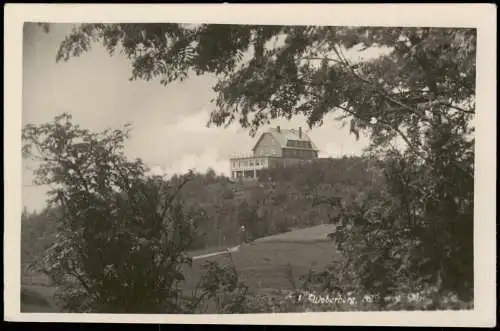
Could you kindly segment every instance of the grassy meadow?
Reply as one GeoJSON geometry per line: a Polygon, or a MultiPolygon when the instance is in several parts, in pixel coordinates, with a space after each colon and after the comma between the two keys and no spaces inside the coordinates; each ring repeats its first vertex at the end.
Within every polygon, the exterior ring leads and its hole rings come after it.
{"type": "MultiPolygon", "coordinates": [[[[319,226],[301,230],[296,230],[270,237],[262,238],[252,243],[240,246],[238,250],[230,254],[227,253],[193,261],[192,267],[185,267],[185,290],[191,292],[195,287],[203,272],[202,266],[205,261],[215,261],[222,264],[234,263],[239,275],[245,283],[252,291],[264,293],[271,290],[288,290],[293,288],[289,275],[297,282],[300,275],[306,274],[310,269],[321,270],[332,261],[334,250],[332,242],[326,239],[325,226],[319,226]]],[[[57,288],[51,284],[49,279],[43,275],[24,274],[22,278],[21,291],[21,312],[57,312],[61,311],[52,298],[57,288]]],[[[189,256],[196,256],[224,250],[227,247],[190,251],[189,256]]]]}

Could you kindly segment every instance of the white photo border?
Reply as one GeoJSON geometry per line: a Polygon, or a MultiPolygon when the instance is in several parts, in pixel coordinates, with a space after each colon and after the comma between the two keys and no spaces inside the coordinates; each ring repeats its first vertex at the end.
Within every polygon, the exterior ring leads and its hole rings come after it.
{"type": "Polygon", "coordinates": [[[4,303],[4,316],[7,321],[58,322],[152,323],[217,324],[316,325],[432,326],[475,326],[490,327],[496,325],[496,226],[496,7],[492,4],[261,4],[167,4],[161,5],[129,4],[8,4],[4,8],[4,96],[4,179],[4,303]],[[355,312],[209,315],[174,315],[35,313],[20,313],[20,216],[22,208],[21,193],[21,168],[22,58],[23,22],[77,23],[90,22],[124,23],[129,22],[162,22],[305,25],[368,26],[395,26],[462,27],[477,28],[476,135],[474,253],[474,309],[470,311],[387,312],[355,312]]]}

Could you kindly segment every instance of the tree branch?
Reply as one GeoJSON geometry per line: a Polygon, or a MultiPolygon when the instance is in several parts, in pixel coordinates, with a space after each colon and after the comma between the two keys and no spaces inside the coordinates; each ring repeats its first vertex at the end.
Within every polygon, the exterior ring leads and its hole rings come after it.
{"type": "MultiPolygon", "coordinates": [[[[410,149],[411,149],[420,157],[424,159],[425,159],[425,156],[420,149],[420,146],[415,146],[403,132],[396,126],[391,125],[390,123],[381,119],[377,119],[377,121],[385,125],[389,128],[397,133],[403,139],[410,149]]],[[[370,122],[364,119],[358,114],[355,112],[350,110],[345,107],[339,106],[336,107],[346,112],[359,119],[365,122],[366,123],[370,123],[370,122]]]]}
{"type": "Polygon", "coordinates": [[[63,263],[63,267],[68,274],[76,278],[84,288],[90,296],[91,295],[93,294],[90,288],[90,287],[83,278],[83,277],[78,274],[75,269],[72,265],[70,267],[69,263],[63,263]]]}
{"type": "Polygon", "coordinates": [[[179,193],[184,185],[191,179],[191,173],[187,176],[186,176],[179,186],[177,188],[175,192],[171,195],[167,195],[166,200],[165,198],[165,203],[163,212],[161,214],[160,220],[162,220],[165,216],[170,207],[171,204],[176,197],[179,193]]]}
{"type": "Polygon", "coordinates": [[[442,105],[456,110],[460,112],[473,115],[476,112],[473,110],[468,110],[458,106],[452,104],[447,101],[443,100],[434,100],[436,101],[431,101],[427,103],[431,106],[436,105],[442,105]]]}
{"type": "Polygon", "coordinates": [[[317,57],[311,56],[309,57],[302,57],[298,60],[317,60],[324,61],[333,62],[337,63],[342,64],[342,62],[336,59],[334,59],[327,57],[317,57]]]}
{"type": "MultiPolygon", "coordinates": [[[[307,59],[320,60],[324,60],[341,64],[348,68],[355,77],[363,82],[371,86],[379,85],[359,75],[355,70],[341,51],[334,46],[333,49],[336,54],[340,60],[335,59],[326,57],[316,57],[304,58],[307,59]]],[[[412,107],[396,99],[389,93],[380,87],[373,91],[385,97],[389,101],[412,113],[419,114],[417,115],[426,117],[423,112],[419,112],[418,109],[412,107]]],[[[446,101],[440,100],[433,101],[429,101],[429,105],[443,105],[454,109],[464,113],[471,114],[475,114],[474,111],[467,110],[458,106],[452,104],[446,101]]]]}

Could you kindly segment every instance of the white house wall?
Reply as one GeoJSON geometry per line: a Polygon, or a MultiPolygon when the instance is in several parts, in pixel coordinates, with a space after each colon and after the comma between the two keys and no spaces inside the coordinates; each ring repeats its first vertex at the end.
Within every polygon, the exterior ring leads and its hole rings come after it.
{"type": "Polygon", "coordinates": [[[255,156],[275,156],[280,157],[282,156],[282,152],[281,147],[275,139],[270,133],[264,133],[256,147],[254,153],[255,156]]]}

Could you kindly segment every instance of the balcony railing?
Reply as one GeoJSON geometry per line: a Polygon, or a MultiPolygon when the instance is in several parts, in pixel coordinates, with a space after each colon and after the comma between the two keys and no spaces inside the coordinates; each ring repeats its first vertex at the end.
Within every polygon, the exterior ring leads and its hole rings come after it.
{"type": "Polygon", "coordinates": [[[252,158],[255,156],[251,153],[241,153],[239,154],[234,154],[230,156],[230,159],[241,159],[248,158],[252,158]]]}

